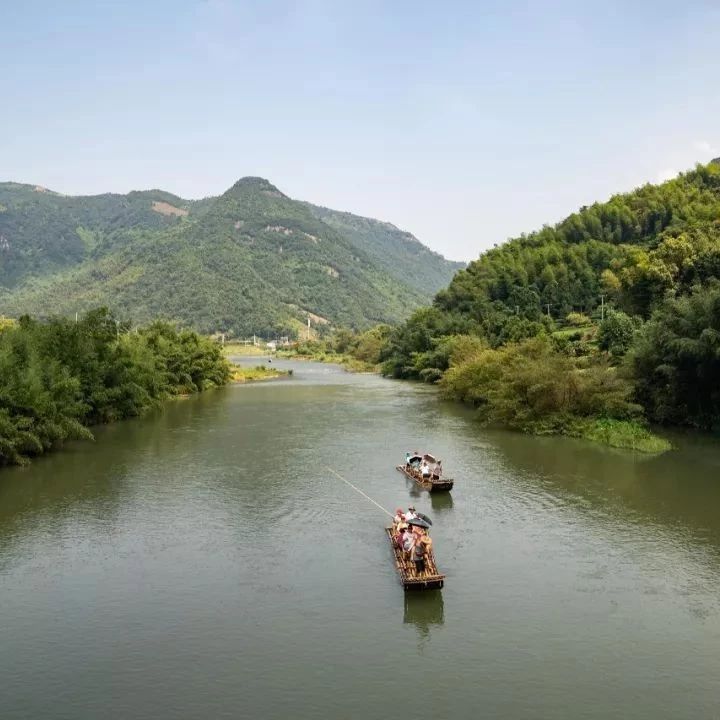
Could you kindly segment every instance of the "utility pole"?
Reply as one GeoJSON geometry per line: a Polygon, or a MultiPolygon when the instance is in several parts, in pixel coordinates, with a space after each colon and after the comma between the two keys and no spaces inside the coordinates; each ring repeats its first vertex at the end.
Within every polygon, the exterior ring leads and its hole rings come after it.
{"type": "Polygon", "coordinates": [[[516,313],[514,314],[519,315],[519,307],[517,304],[515,307],[516,313]]]}
{"type": "Polygon", "coordinates": [[[308,315],[307,322],[307,339],[309,342],[310,338],[310,318],[308,315]]]}
{"type": "Polygon", "coordinates": [[[550,317],[550,304],[548,304],[546,305],[547,311],[547,316],[550,317]]]}
{"type": "Polygon", "coordinates": [[[604,295],[601,295],[601,322],[604,321],[604,295]]]}

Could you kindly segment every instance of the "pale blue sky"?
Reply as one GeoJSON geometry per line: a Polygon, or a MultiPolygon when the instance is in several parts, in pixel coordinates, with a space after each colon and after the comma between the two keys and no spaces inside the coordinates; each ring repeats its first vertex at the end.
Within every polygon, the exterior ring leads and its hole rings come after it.
{"type": "Polygon", "coordinates": [[[72,195],[158,187],[192,198],[221,193],[242,175],[262,175],[293,197],[393,222],[452,259],[472,259],[492,244],[556,221],[578,207],[720,156],[720,2],[611,1],[559,2],[288,1],[183,0],[0,2],[0,179],[41,184],[72,195]]]}

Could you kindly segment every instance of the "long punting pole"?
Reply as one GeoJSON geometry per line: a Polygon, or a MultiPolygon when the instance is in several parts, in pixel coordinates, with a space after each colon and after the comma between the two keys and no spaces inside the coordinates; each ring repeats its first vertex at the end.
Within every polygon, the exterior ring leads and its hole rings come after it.
{"type": "Polygon", "coordinates": [[[326,469],[331,472],[357,492],[368,500],[390,517],[392,518],[393,514],[384,508],[378,503],[361,490],[347,480],[336,471],[331,468],[326,466],[326,469]]]}

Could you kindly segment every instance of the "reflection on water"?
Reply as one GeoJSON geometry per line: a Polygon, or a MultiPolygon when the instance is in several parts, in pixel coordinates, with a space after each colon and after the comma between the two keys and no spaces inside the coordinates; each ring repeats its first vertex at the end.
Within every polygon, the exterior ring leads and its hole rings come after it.
{"type": "Polygon", "coordinates": [[[432,591],[418,592],[406,591],[404,598],[404,608],[403,623],[414,625],[417,630],[420,648],[431,637],[431,626],[444,625],[444,603],[441,589],[432,591]]]}
{"type": "Polygon", "coordinates": [[[431,506],[434,511],[439,511],[448,510],[453,508],[453,498],[451,492],[435,492],[430,494],[430,498],[431,506]]]}

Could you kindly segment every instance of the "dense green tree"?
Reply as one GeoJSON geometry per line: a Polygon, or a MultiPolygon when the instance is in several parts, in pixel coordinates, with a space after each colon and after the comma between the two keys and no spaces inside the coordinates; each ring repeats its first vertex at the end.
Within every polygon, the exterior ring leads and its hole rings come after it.
{"type": "Polygon", "coordinates": [[[29,457],[43,453],[70,439],[92,438],[88,425],[138,415],[171,395],[196,391],[228,382],[229,368],[216,344],[189,331],[182,331],[166,323],[157,323],[134,332],[105,309],[97,309],[75,322],[60,318],[41,323],[27,316],[0,331],[0,465],[25,462],[29,457]]]}
{"type": "Polygon", "coordinates": [[[597,339],[599,347],[616,357],[624,356],[631,347],[637,332],[641,324],[626,314],[620,311],[610,311],[600,326],[597,339]]]}
{"type": "Polygon", "coordinates": [[[659,422],[692,425],[706,429],[710,429],[720,424],[720,283],[714,282],[707,287],[698,287],[689,295],[665,300],[645,325],[630,356],[630,363],[634,372],[638,398],[652,419],[659,422]]]}

